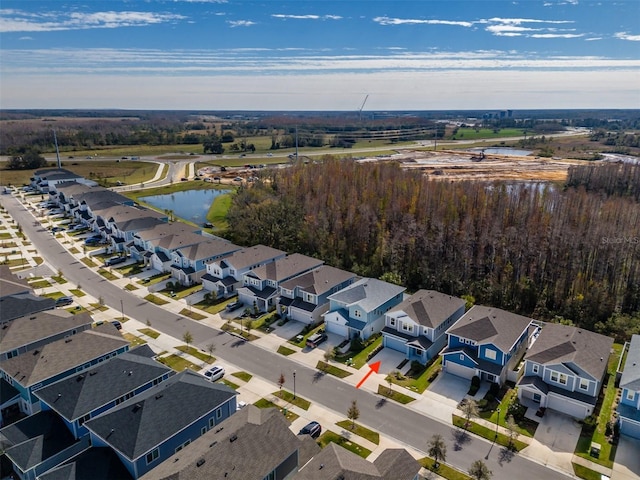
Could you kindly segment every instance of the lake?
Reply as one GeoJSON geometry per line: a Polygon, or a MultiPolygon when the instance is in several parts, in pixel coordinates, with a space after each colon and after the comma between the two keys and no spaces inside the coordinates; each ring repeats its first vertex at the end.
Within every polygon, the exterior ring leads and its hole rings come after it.
{"type": "Polygon", "coordinates": [[[477,152],[484,151],[485,154],[505,155],[514,156],[527,156],[534,152],[531,151],[506,147],[493,147],[489,148],[475,148],[470,151],[477,152]]]}
{"type": "Polygon", "coordinates": [[[218,196],[228,192],[224,190],[214,189],[206,189],[204,190],[190,190],[177,192],[170,194],[140,197],[140,200],[151,205],[159,210],[163,212],[169,210],[173,211],[174,215],[183,219],[199,224],[206,222],[206,215],[214,199],[218,196]]]}

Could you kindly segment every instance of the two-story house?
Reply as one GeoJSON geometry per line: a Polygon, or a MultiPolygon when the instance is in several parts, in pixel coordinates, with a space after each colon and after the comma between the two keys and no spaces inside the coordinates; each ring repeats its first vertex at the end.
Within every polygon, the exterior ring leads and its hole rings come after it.
{"type": "Polygon", "coordinates": [[[145,253],[141,255],[145,263],[149,265],[154,269],[161,272],[171,272],[171,266],[173,262],[173,253],[179,249],[189,246],[194,245],[207,240],[207,238],[195,232],[195,227],[178,222],[172,223],[160,224],[148,229],[136,232],[133,237],[133,242],[129,248],[131,254],[140,256],[140,252],[144,251],[145,253]]]}
{"type": "Polygon", "coordinates": [[[461,318],[465,311],[465,301],[460,298],[430,290],[420,290],[385,314],[385,325],[382,330],[383,340],[383,346],[404,353],[407,359],[425,364],[439,353],[445,347],[447,338],[445,331],[461,318]]]}
{"type": "Polygon", "coordinates": [[[89,434],[84,423],[138,395],[172,376],[174,371],[145,354],[151,349],[145,345],[111,358],[88,369],[37,390],[34,395],[42,401],[42,410],[53,410],[61,417],[69,431],[77,438],[89,434]]]}
{"type": "Polygon", "coordinates": [[[207,265],[215,261],[219,261],[224,258],[228,257],[242,248],[226,240],[215,237],[208,237],[202,236],[202,241],[176,250],[172,254],[172,262],[171,267],[172,273],[172,277],[177,279],[180,284],[188,286],[200,281],[201,277],[205,274],[207,265]]]}
{"type": "Polygon", "coordinates": [[[322,320],[322,316],[329,308],[329,296],[341,290],[354,282],[358,277],[353,273],[330,266],[324,265],[280,284],[279,289],[279,298],[277,304],[278,311],[281,315],[306,324],[315,324],[322,320]]]}
{"type": "Polygon", "coordinates": [[[219,260],[215,260],[206,265],[206,273],[201,278],[202,284],[204,289],[215,293],[217,298],[226,298],[231,297],[237,294],[237,288],[242,285],[242,281],[244,274],[254,269],[283,258],[286,256],[286,252],[263,245],[258,245],[241,249],[234,252],[229,256],[219,260]]]}
{"type": "Polygon", "coordinates": [[[84,424],[90,433],[91,443],[94,447],[109,447],[113,449],[131,475],[137,479],[179,451],[236,412],[236,392],[224,384],[211,382],[203,376],[188,369],[177,374],[84,424]]]}
{"type": "Polygon", "coordinates": [[[41,407],[40,400],[33,394],[38,389],[86,369],[113,356],[126,352],[129,348],[129,342],[122,338],[118,330],[108,322],[95,328],[83,331],[63,339],[52,342],[18,356],[0,361],[0,374],[20,395],[19,403],[21,411],[28,415],[40,411],[41,407]]]}
{"type": "Polygon", "coordinates": [[[502,385],[506,380],[508,370],[513,370],[523,356],[528,344],[532,319],[496,308],[475,305],[468,311],[447,332],[447,348],[442,352],[443,362],[443,371],[468,379],[478,375],[479,379],[502,385]]]}
{"type": "Polygon", "coordinates": [[[604,379],[613,343],[612,338],[572,326],[545,323],[524,357],[524,373],[517,383],[519,401],[529,400],[542,407],[566,414],[578,419],[583,419],[593,413],[604,379]]]}
{"type": "Polygon", "coordinates": [[[402,302],[405,288],[394,284],[371,278],[362,278],[343,289],[329,296],[329,310],[324,315],[326,331],[349,339],[358,338],[365,341],[373,334],[381,331],[384,325],[384,314],[402,302]]]}
{"type": "Polygon", "coordinates": [[[301,254],[295,253],[253,269],[243,275],[243,286],[238,289],[239,301],[250,308],[254,308],[261,313],[274,309],[279,287],[281,283],[303,274],[322,265],[323,261],[301,254]]]}
{"type": "Polygon", "coordinates": [[[618,418],[621,433],[628,436],[640,439],[640,335],[633,335],[631,340],[627,345],[626,357],[624,363],[621,367],[622,371],[619,384],[621,391],[621,397],[617,408],[618,418]]]}

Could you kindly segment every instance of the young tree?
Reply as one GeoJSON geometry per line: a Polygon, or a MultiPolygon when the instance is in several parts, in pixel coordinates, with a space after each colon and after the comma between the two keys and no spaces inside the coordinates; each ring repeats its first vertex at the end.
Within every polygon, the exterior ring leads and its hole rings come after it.
{"type": "Polygon", "coordinates": [[[193,341],[193,337],[191,333],[187,330],[183,335],[183,337],[182,338],[188,348],[193,341]]]}
{"type": "Polygon", "coordinates": [[[392,388],[393,379],[391,374],[392,373],[388,374],[386,378],[388,385],[388,396],[390,397],[392,394],[392,388]]]}
{"type": "Polygon", "coordinates": [[[465,399],[462,404],[460,408],[463,413],[466,420],[465,426],[468,426],[472,417],[476,417],[479,415],[479,411],[478,406],[476,401],[472,399],[465,399]]]}
{"type": "MultiPolygon", "coordinates": [[[[333,360],[335,358],[336,354],[334,349],[330,346],[328,346],[324,352],[323,356],[325,361],[326,366],[327,366],[328,366],[329,362],[333,360]]],[[[325,366],[325,371],[326,369],[326,367],[325,366]]]]}
{"type": "Polygon", "coordinates": [[[436,469],[439,465],[439,461],[446,461],[446,456],[447,450],[446,445],[443,438],[441,434],[434,434],[428,444],[429,448],[428,453],[434,459],[436,469]]]}
{"type": "Polygon", "coordinates": [[[355,427],[355,421],[359,418],[360,414],[359,408],[358,408],[356,400],[352,400],[351,404],[348,410],[347,415],[348,419],[352,421],[352,427],[351,425],[352,431],[355,427]]]}
{"type": "Polygon", "coordinates": [[[508,415],[505,424],[508,431],[509,443],[508,447],[510,448],[513,446],[513,442],[519,437],[518,426],[513,416],[514,415],[508,415]]]}
{"type": "Polygon", "coordinates": [[[477,460],[472,463],[468,473],[471,477],[476,480],[490,480],[492,476],[492,471],[489,470],[485,463],[481,460],[477,460]]]}
{"type": "Polygon", "coordinates": [[[281,371],[281,373],[278,379],[277,383],[281,392],[283,386],[284,385],[286,380],[284,375],[281,371]]]}
{"type": "Polygon", "coordinates": [[[216,348],[215,344],[211,343],[206,346],[206,347],[210,360],[213,356],[213,352],[217,349],[216,348]]]}

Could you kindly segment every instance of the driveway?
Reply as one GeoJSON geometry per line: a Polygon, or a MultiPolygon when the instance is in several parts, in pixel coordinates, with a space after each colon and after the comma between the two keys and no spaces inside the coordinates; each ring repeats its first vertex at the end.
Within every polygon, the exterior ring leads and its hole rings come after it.
{"type": "Polygon", "coordinates": [[[403,373],[406,373],[411,367],[411,362],[406,362],[404,366],[400,370],[399,366],[406,358],[405,354],[389,348],[384,348],[366,363],[371,364],[378,361],[381,361],[379,372],[379,374],[383,374],[384,378],[391,372],[399,370],[403,373]]]}
{"type": "Polygon", "coordinates": [[[631,438],[625,436],[621,436],[619,441],[612,473],[611,480],[637,480],[640,476],[640,440],[631,438]]]}
{"type": "Polygon", "coordinates": [[[424,414],[443,422],[450,424],[452,420],[452,414],[456,411],[457,406],[467,393],[471,381],[441,372],[436,379],[422,395],[420,399],[410,404],[412,408],[424,414]]]}

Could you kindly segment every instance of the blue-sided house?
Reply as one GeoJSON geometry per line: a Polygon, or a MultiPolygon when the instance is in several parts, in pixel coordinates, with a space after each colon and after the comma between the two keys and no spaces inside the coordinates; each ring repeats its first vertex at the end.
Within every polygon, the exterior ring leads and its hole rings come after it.
{"type": "Polygon", "coordinates": [[[495,308],[475,305],[446,332],[447,336],[447,348],[442,352],[443,362],[443,371],[458,376],[468,379],[477,376],[484,380],[502,385],[506,380],[508,370],[514,369],[526,350],[530,333],[532,319],[495,308]]]}
{"type": "Polygon", "coordinates": [[[182,449],[230,416],[236,411],[236,392],[223,384],[211,382],[201,375],[188,370],[175,375],[139,395],[128,400],[117,407],[85,423],[85,427],[89,430],[92,445],[96,447],[111,447],[133,477],[137,479],[156,466],[182,449]]]}
{"type": "Polygon", "coordinates": [[[623,366],[621,366],[622,372],[619,385],[622,391],[620,402],[617,408],[620,429],[620,433],[635,438],[640,439],[640,335],[633,335],[630,343],[627,344],[627,350],[626,359],[623,366]]]}
{"type": "Polygon", "coordinates": [[[324,316],[327,332],[333,333],[349,339],[358,338],[365,341],[373,334],[381,331],[384,325],[384,314],[402,302],[405,288],[394,284],[371,278],[364,278],[329,296],[329,310],[324,316]]]}
{"type": "Polygon", "coordinates": [[[524,358],[524,372],[517,384],[519,400],[525,405],[532,402],[537,406],[554,410],[579,419],[583,419],[593,413],[605,377],[609,357],[614,339],[592,332],[571,326],[545,323],[524,358]]]}
{"type": "Polygon", "coordinates": [[[466,302],[460,298],[430,290],[420,290],[386,313],[385,318],[385,325],[382,331],[384,347],[404,353],[407,359],[425,364],[436,355],[445,347],[447,339],[445,331],[464,315],[466,302]]]}

